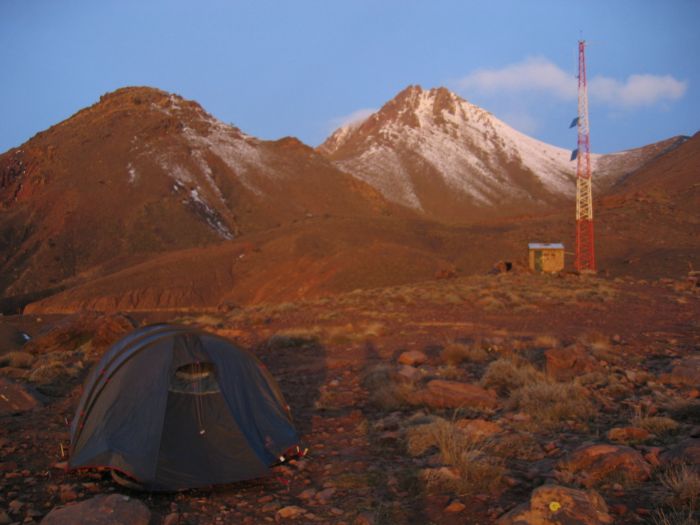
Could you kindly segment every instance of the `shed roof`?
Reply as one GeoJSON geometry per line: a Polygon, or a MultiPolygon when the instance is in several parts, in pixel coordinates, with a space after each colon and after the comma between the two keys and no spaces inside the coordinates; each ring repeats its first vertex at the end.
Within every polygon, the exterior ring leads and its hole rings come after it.
{"type": "Polygon", "coordinates": [[[563,250],[565,246],[561,243],[529,243],[528,248],[532,250],[551,249],[559,249],[563,250]]]}

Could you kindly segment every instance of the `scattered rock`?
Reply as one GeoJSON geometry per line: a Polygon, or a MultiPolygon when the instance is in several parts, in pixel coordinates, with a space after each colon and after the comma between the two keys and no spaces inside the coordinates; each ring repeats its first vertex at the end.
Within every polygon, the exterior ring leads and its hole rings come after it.
{"type": "Polygon", "coordinates": [[[447,507],[445,507],[444,511],[448,513],[458,513],[463,511],[466,507],[466,505],[461,502],[457,500],[453,500],[447,507]]]}
{"type": "Polygon", "coordinates": [[[148,525],[151,515],[150,511],[141,501],[119,494],[100,495],[68,507],[54,509],[41,521],[41,525],[73,525],[77,523],[84,525],[121,525],[125,524],[134,525],[148,525]]]}
{"type": "Polygon", "coordinates": [[[519,506],[509,512],[496,521],[498,525],[596,525],[612,523],[613,519],[603,498],[597,492],[573,489],[557,485],[543,485],[532,492],[530,501],[519,506]]]}
{"type": "Polygon", "coordinates": [[[398,361],[401,364],[412,366],[419,366],[427,362],[428,358],[426,354],[420,351],[414,350],[404,352],[399,356],[398,361]]]}
{"type": "Polygon", "coordinates": [[[564,348],[551,348],[545,351],[544,354],[546,361],[546,372],[548,376],[558,381],[569,381],[580,375],[598,370],[600,365],[597,359],[589,353],[587,349],[581,345],[574,345],[564,348]]]}
{"type": "Polygon", "coordinates": [[[652,435],[650,432],[644,429],[636,427],[618,427],[608,430],[607,436],[609,440],[622,443],[626,443],[636,441],[643,441],[649,439],[652,435]]]}
{"type": "Polygon", "coordinates": [[[354,519],[353,525],[375,525],[376,521],[374,517],[371,513],[367,512],[362,512],[354,519]]]}
{"type": "Polygon", "coordinates": [[[671,371],[660,376],[660,380],[665,383],[681,386],[687,386],[695,388],[700,384],[700,356],[691,356],[683,359],[674,366],[671,371]]]}
{"type": "Polygon", "coordinates": [[[417,392],[413,396],[416,403],[438,408],[466,408],[493,409],[497,407],[498,403],[497,395],[494,391],[485,389],[476,385],[453,381],[441,380],[433,380],[428,382],[425,389],[417,392]]]}
{"type": "Polygon", "coordinates": [[[621,478],[629,482],[643,481],[649,478],[651,474],[651,467],[637,450],[627,446],[603,444],[596,444],[592,445],[585,445],[577,450],[567,459],[559,463],[558,467],[560,472],[570,473],[585,486],[589,488],[599,483],[613,479],[617,481],[621,478]]]}
{"type": "Polygon", "coordinates": [[[39,398],[25,387],[6,378],[0,376],[0,415],[19,414],[33,409],[41,405],[39,398]]]}
{"type": "Polygon", "coordinates": [[[180,517],[178,513],[170,513],[164,518],[163,525],[178,525],[179,521],[180,521],[180,517]]]}
{"type": "Polygon", "coordinates": [[[503,430],[501,426],[497,423],[481,419],[462,419],[455,422],[455,425],[474,437],[481,438],[485,438],[502,432],[503,430]]]}
{"type": "Polygon", "coordinates": [[[306,510],[300,507],[294,505],[290,505],[282,508],[277,511],[276,516],[276,520],[283,519],[294,519],[306,513],[306,510]]]}
{"type": "Polygon", "coordinates": [[[422,376],[420,370],[413,366],[407,365],[400,365],[397,374],[398,379],[399,379],[413,383],[419,381],[422,376]]]}

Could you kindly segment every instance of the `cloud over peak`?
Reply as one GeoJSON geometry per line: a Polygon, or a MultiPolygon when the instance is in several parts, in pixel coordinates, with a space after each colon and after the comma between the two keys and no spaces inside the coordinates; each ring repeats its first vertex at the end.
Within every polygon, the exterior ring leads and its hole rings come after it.
{"type": "MultiPolygon", "coordinates": [[[[456,87],[466,94],[473,93],[488,94],[509,93],[513,94],[527,92],[546,94],[562,100],[571,100],[577,97],[577,77],[566,72],[550,61],[541,57],[534,57],[497,69],[479,69],[459,80],[456,87]]],[[[660,102],[678,100],[686,93],[687,82],[679,80],[670,75],[632,74],[624,81],[598,75],[589,79],[589,95],[591,99],[619,108],[630,108],[655,105],[660,102]]]]}

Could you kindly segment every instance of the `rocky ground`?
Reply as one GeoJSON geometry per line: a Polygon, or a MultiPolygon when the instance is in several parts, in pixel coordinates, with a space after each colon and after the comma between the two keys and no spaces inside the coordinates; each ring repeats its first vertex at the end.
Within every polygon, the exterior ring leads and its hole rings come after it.
{"type": "Polygon", "coordinates": [[[198,313],[165,312],[110,315],[80,313],[66,317],[0,317],[0,523],[75,523],[76,516],[153,524],[258,523],[273,522],[370,524],[419,523],[622,523],[697,523],[700,490],[700,288],[690,280],[643,281],[567,275],[545,276],[503,274],[485,277],[450,278],[413,285],[355,292],[326,299],[198,313]],[[65,472],[68,431],[85,373],[111,343],[135,326],[158,320],[195,324],[230,338],[255,352],[275,375],[290,405],[309,455],[276,469],[268,479],[164,495],[133,492],[114,484],[106,472],[65,472]],[[26,343],[19,332],[33,336],[26,343]]]}

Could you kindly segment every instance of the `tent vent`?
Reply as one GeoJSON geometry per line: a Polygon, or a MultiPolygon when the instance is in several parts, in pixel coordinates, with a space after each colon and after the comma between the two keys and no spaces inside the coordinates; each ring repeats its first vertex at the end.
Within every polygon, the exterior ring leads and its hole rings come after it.
{"type": "Polygon", "coordinates": [[[171,380],[169,390],[173,392],[198,395],[217,393],[220,391],[218,383],[216,380],[215,366],[211,363],[205,362],[203,363],[191,363],[183,365],[176,369],[175,374],[171,380]]]}

